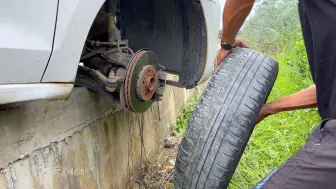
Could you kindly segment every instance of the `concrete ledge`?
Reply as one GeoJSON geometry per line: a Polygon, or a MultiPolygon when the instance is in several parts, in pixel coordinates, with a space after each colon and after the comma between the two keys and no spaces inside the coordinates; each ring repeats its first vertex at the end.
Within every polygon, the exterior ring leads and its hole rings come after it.
{"type": "Polygon", "coordinates": [[[199,89],[187,90],[168,87],[162,102],[156,103],[145,114],[136,114],[123,111],[121,107],[110,103],[105,99],[83,88],[76,89],[67,101],[57,101],[51,102],[43,101],[35,102],[9,110],[0,112],[0,166],[1,170],[0,179],[0,188],[76,188],[131,188],[134,176],[141,159],[141,154],[148,156],[158,151],[172,121],[174,121],[178,113],[191,94],[198,93],[199,89]],[[142,147],[140,135],[142,134],[144,139],[142,147]],[[143,126],[143,134],[140,131],[143,126]]]}

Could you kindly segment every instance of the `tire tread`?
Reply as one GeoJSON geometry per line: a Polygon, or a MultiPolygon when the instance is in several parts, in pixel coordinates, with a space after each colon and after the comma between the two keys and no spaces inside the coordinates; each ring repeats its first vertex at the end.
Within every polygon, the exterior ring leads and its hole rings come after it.
{"type": "Polygon", "coordinates": [[[260,53],[246,49],[238,48],[228,56],[209,82],[200,99],[200,103],[196,107],[187,127],[186,133],[182,141],[176,160],[176,168],[174,174],[174,182],[176,188],[190,189],[193,188],[226,188],[228,185],[235,170],[249,138],[253,130],[256,117],[272,88],[278,72],[278,63],[271,58],[260,53]]]}

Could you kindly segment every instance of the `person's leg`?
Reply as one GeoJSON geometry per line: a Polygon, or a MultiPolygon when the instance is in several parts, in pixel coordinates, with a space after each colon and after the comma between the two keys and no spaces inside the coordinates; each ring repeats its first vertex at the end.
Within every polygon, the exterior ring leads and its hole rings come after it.
{"type": "MultiPolygon", "coordinates": [[[[317,102],[320,115],[323,119],[328,118],[336,119],[336,0],[301,0],[301,3],[307,18],[310,27],[311,35],[306,37],[304,34],[305,43],[307,47],[308,57],[313,53],[313,60],[309,59],[310,66],[314,68],[312,73],[317,89],[317,102]],[[308,49],[312,43],[313,48],[308,49]]],[[[303,25],[303,33],[306,29],[303,25]]]]}
{"type": "Polygon", "coordinates": [[[255,186],[255,189],[328,189],[332,189],[336,188],[336,120],[323,121],[318,127],[317,126],[310,136],[306,144],[293,156],[276,170],[255,186]]]}

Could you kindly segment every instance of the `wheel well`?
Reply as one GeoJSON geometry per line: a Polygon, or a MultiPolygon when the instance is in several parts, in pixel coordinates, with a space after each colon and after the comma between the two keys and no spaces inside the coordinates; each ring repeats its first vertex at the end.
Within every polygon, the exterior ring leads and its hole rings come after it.
{"type": "Polygon", "coordinates": [[[124,21],[123,28],[125,38],[129,40],[130,47],[136,50],[147,48],[154,52],[158,57],[161,64],[166,67],[166,70],[179,75],[179,81],[175,85],[182,87],[191,87],[197,84],[201,77],[203,72],[206,60],[206,26],[202,8],[199,0],[168,0],[164,1],[150,0],[137,1],[133,0],[123,0],[121,3],[121,17],[124,21]]]}
{"type": "MultiPolygon", "coordinates": [[[[120,11],[119,16],[120,20],[117,25],[121,32],[122,38],[128,40],[129,47],[135,51],[142,49],[148,49],[154,52],[159,59],[161,65],[165,67],[166,71],[175,74],[179,76],[179,81],[168,81],[169,84],[180,87],[192,87],[196,85],[202,76],[206,61],[207,40],[205,19],[203,14],[203,10],[199,0],[168,0],[164,1],[150,0],[144,0],[140,1],[134,0],[121,0],[119,6],[120,11]]],[[[107,31],[106,24],[95,22],[90,31],[89,37],[98,30],[102,30],[107,31]]]]}

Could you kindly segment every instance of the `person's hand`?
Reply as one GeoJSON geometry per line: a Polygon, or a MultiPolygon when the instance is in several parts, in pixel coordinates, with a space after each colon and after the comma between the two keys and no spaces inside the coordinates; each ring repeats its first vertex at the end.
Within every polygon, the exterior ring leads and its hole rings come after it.
{"type": "Polygon", "coordinates": [[[261,121],[270,115],[274,114],[274,112],[272,108],[271,104],[267,103],[268,104],[264,104],[260,112],[259,113],[258,118],[257,116],[256,124],[260,123],[261,121]]]}
{"type": "MultiPolygon", "coordinates": [[[[220,65],[223,61],[232,51],[232,49],[230,50],[226,50],[222,48],[221,47],[217,56],[216,68],[220,66],[220,65]]],[[[241,47],[248,48],[248,46],[245,42],[238,38],[236,38],[235,42],[235,46],[237,47],[241,47]]]]}
{"type": "Polygon", "coordinates": [[[220,48],[219,52],[218,52],[216,64],[216,68],[218,68],[226,57],[232,52],[232,48],[231,50],[227,50],[222,48],[220,48]]]}

